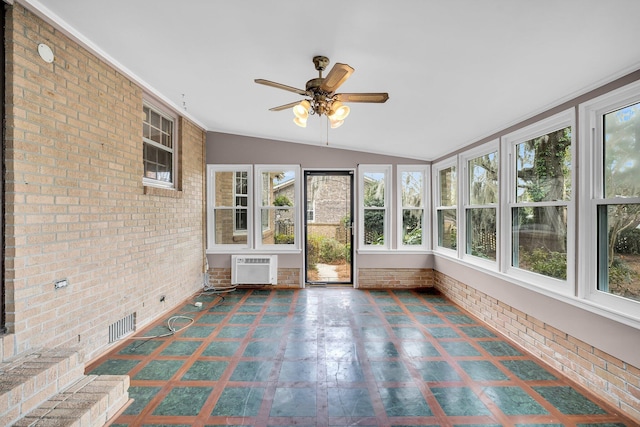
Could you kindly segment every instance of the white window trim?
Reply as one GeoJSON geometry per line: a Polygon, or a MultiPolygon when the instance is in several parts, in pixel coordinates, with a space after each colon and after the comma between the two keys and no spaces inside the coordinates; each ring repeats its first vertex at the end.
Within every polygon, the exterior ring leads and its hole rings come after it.
{"type": "MultiPolygon", "coordinates": [[[[603,199],[602,181],[598,178],[602,176],[602,162],[603,150],[601,137],[602,133],[602,119],[603,115],[623,107],[640,102],[640,80],[633,83],[595,98],[579,105],[580,131],[582,138],[580,157],[580,181],[581,185],[580,200],[580,212],[578,261],[581,267],[578,273],[578,297],[582,298],[606,309],[635,319],[640,320],[640,302],[603,292],[597,290],[598,282],[597,219],[597,208],[604,200],[611,201],[615,199],[603,199]]],[[[637,198],[619,199],[620,203],[638,202],[637,198]]]]}
{"type": "MultiPolygon", "coordinates": [[[[429,193],[430,165],[397,165],[396,178],[397,187],[396,191],[397,197],[397,209],[396,216],[397,227],[396,229],[397,243],[396,247],[404,251],[424,251],[430,247],[429,231],[430,229],[430,205],[429,193]],[[422,224],[422,245],[405,245],[403,242],[404,229],[403,231],[403,211],[405,208],[402,203],[403,184],[401,175],[405,172],[417,172],[422,174],[422,207],[423,211],[422,224]]],[[[411,207],[407,207],[409,210],[411,207]]]]}
{"type": "MultiPolygon", "coordinates": [[[[225,252],[237,250],[246,250],[252,247],[252,239],[251,241],[253,223],[252,216],[252,169],[252,165],[219,165],[207,164],[207,253],[221,252],[225,252]],[[247,200],[247,242],[243,244],[215,244],[215,214],[216,210],[215,199],[215,191],[216,187],[215,176],[216,172],[236,172],[238,171],[247,172],[248,199],[247,200]]],[[[223,208],[233,209],[233,207],[225,207],[223,208]]]]}
{"type": "Polygon", "coordinates": [[[367,164],[367,165],[358,165],[358,253],[389,251],[391,248],[392,235],[391,230],[392,217],[391,219],[391,204],[393,188],[392,177],[392,166],[388,164],[383,165],[367,164]],[[384,233],[384,245],[364,245],[364,238],[365,230],[364,221],[364,177],[366,173],[383,173],[385,186],[384,199],[385,208],[384,233]]]}
{"type": "Polygon", "coordinates": [[[571,296],[575,295],[575,213],[574,208],[576,196],[576,146],[575,109],[571,108],[544,119],[506,135],[501,138],[501,157],[500,162],[502,174],[500,193],[501,219],[501,236],[499,241],[501,250],[501,271],[519,280],[527,282],[537,287],[541,287],[555,293],[571,296]],[[511,235],[512,225],[511,209],[518,204],[515,199],[515,158],[514,147],[518,144],[569,126],[572,128],[572,140],[571,177],[572,181],[571,200],[567,202],[549,202],[549,206],[566,205],[567,209],[567,280],[561,280],[511,266],[512,248],[512,240],[511,235]]]}
{"type": "Polygon", "coordinates": [[[432,190],[433,198],[432,237],[432,245],[434,251],[454,257],[460,258],[461,243],[460,222],[460,215],[458,207],[460,206],[460,187],[459,182],[460,178],[458,161],[458,157],[455,156],[432,165],[432,190]],[[439,236],[438,211],[446,209],[456,210],[456,226],[457,230],[456,243],[456,250],[440,246],[438,242],[439,236]],[[455,188],[457,197],[455,206],[444,206],[440,205],[441,196],[440,191],[440,171],[451,167],[456,167],[456,179],[455,188]]]}
{"type": "Polygon", "coordinates": [[[254,235],[255,249],[259,251],[263,251],[267,250],[271,253],[278,252],[299,252],[300,250],[302,237],[300,224],[302,219],[301,208],[301,204],[300,165],[286,165],[271,164],[267,165],[254,165],[254,203],[254,235]],[[265,172],[272,172],[276,171],[294,171],[294,195],[293,206],[289,207],[293,212],[294,224],[294,233],[295,239],[294,244],[266,244],[262,243],[262,208],[269,208],[275,210],[272,206],[262,206],[262,196],[261,198],[263,186],[262,174],[265,172]]]}
{"type": "MultiPolygon", "coordinates": [[[[178,116],[169,109],[160,106],[157,102],[149,100],[146,96],[143,100],[143,105],[172,120],[173,124],[172,147],[171,151],[172,155],[172,182],[167,182],[148,178],[143,175],[142,180],[144,186],[155,187],[169,189],[177,189],[178,175],[178,144],[180,143],[179,138],[179,123],[178,116]]],[[[157,144],[152,141],[147,141],[143,136],[143,145],[145,141],[155,146],[157,144]]],[[[144,161],[144,152],[143,150],[143,163],[144,161]]]]}
{"type": "Polygon", "coordinates": [[[463,178],[459,181],[459,187],[462,198],[461,208],[459,211],[459,220],[458,229],[461,236],[460,251],[461,257],[467,262],[478,265],[491,270],[498,270],[502,254],[500,241],[501,233],[501,211],[500,207],[501,181],[501,156],[499,139],[496,139],[464,152],[459,155],[458,176],[463,178]],[[496,261],[479,257],[466,253],[467,235],[467,208],[496,208],[496,261]],[[470,160],[495,152],[498,157],[498,199],[496,205],[470,205],[470,189],[469,187],[470,173],[468,164],[470,160]]]}

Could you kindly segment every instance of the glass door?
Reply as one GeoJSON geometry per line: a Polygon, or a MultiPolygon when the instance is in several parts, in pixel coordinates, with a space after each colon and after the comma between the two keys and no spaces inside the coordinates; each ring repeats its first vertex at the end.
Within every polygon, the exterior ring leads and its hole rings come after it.
{"type": "Polygon", "coordinates": [[[353,279],[353,191],[354,175],[353,171],[304,171],[304,200],[306,211],[304,223],[305,237],[305,282],[310,285],[353,285],[353,279]]]}

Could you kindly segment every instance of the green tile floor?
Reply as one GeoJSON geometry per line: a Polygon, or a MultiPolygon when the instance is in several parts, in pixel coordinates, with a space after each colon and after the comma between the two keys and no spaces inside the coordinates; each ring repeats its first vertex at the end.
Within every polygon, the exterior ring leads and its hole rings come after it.
{"type": "Polygon", "coordinates": [[[87,367],[87,374],[130,374],[132,403],[113,421],[113,426],[369,426],[517,426],[628,427],[636,425],[508,342],[443,297],[431,292],[401,291],[366,291],[343,288],[314,288],[302,290],[239,290],[223,297],[201,294],[87,367]],[[168,333],[166,322],[173,315],[189,317],[177,319],[174,325],[180,331],[170,337],[147,338],[168,333]],[[200,310],[191,303],[197,300],[205,303],[200,310]]]}

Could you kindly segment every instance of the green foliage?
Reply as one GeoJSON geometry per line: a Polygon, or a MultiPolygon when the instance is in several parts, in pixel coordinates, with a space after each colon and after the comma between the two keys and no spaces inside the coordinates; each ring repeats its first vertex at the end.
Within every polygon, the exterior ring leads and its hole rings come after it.
{"type": "Polygon", "coordinates": [[[295,236],[291,234],[275,234],[274,238],[275,242],[275,244],[294,244],[295,242],[295,236]]]}
{"type": "Polygon", "coordinates": [[[567,267],[566,253],[550,251],[542,248],[537,248],[530,252],[526,252],[521,246],[520,251],[520,267],[544,275],[560,279],[566,279],[567,267]]]}
{"type": "Polygon", "coordinates": [[[619,285],[628,284],[634,282],[638,277],[638,273],[633,270],[629,266],[625,261],[621,259],[616,257],[613,261],[609,267],[608,275],[608,279],[609,285],[619,285]]]}
{"type": "Polygon", "coordinates": [[[365,234],[365,244],[372,244],[379,245],[384,244],[384,215],[383,211],[377,210],[365,210],[364,214],[365,234]]]}
{"type": "Polygon", "coordinates": [[[349,245],[345,245],[332,238],[325,237],[320,235],[309,235],[307,241],[307,260],[309,267],[314,267],[318,263],[335,264],[347,260],[350,250],[349,245]]]}
{"type": "Polygon", "coordinates": [[[403,243],[406,245],[420,245],[422,242],[422,228],[418,227],[417,227],[413,229],[403,237],[403,243]]]}
{"type": "Polygon", "coordinates": [[[615,244],[615,252],[621,254],[640,254],[640,229],[634,228],[622,231],[617,237],[615,244]]]}
{"type": "Polygon", "coordinates": [[[293,205],[291,201],[289,200],[287,196],[283,195],[278,195],[274,201],[274,206],[291,206],[293,205]]]}

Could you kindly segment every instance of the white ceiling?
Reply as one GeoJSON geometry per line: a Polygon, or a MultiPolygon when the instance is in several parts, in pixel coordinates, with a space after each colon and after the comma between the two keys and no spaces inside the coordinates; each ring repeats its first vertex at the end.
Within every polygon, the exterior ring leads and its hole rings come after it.
{"type": "Polygon", "coordinates": [[[429,160],[433,160],[640,67],[640,0],[327,0],[316,2],[300,0],[15,0],[62,25],[66,31],[175,106],[208,130],[294,142],[338,147],[429,160]],[[327,55],[332,62],[348,63],[356,70],[337,92],[389,92],[390,99],[384,104],[351,104],[351,114],[340,129],[327,130],[326,118],[310,117],[307,128],[294,126],[292,111],[270,112],[268,108],[303,99],[297,94],[253,83],[257,77],[304,89],[306,81],[318,76],[311,59],[316,55],[327,55]]]}

